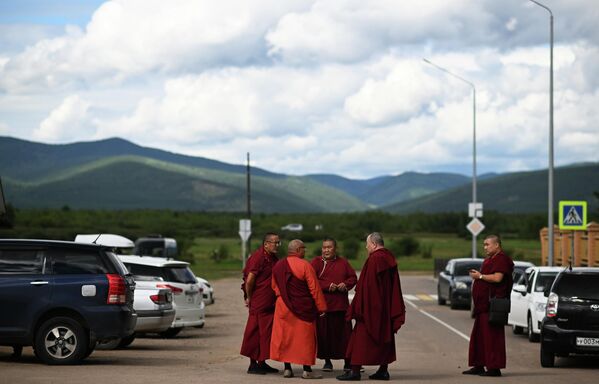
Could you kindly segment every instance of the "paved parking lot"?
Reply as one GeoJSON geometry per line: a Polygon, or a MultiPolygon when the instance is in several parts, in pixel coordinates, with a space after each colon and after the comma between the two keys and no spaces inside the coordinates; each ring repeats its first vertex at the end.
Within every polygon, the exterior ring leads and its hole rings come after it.
{"type": "MultiPolygon", "coordinates": [[[[79,366],[56,367],[43,365],[33,355],[31,348],[26,348],[22,359],[15,361],[10,359],[11,348],[0,347],[0,384],[42,383],[47,384],[83,383],[96,384],[109,382],[130,384],[171,383],[272,383],[286,381],[279,375],[255,376],[246,374],[247,360],[238,354],[247,312],[242,302],[239,278],[214,281],[217,303],[207,307],[207,325],[202,329],[185,330],[176,339],[168,340],[152,337],[137,339],[128,349],[112,351],[96,351],[79,366]]],[[[469,377],[459,374],[466,366],[469,333],[472,323],[467,310],[451,310],[446,306],[438,306],[435,301],[436,283],[430,276],[402,276],[402,283],[407,305],[407,322],[396,337],[399,360],[390,366],[391,380],[404,382],[477,383],[484,381],[500,381],[504,383],[596,383],[599,372],[599,359],[557,359],[558,368],[546,369],[539,367],[539,343],[529,343],[525,337],[513,335],[507,327],[508,366],[502,378],[469,377]]],[[[324,382],[338,382],[333,378],[340,372],[324,373],[324,382]]],[[[367,375],[375,367],[367,367],[367,375]]],[[[316,368],[320,368],[322,361],[317,361],[316,368]]],[[[278,368],[283,364],[273,363],[278,368]]],[[[295,367],[297,373],[301,367],[295,367]]]]}

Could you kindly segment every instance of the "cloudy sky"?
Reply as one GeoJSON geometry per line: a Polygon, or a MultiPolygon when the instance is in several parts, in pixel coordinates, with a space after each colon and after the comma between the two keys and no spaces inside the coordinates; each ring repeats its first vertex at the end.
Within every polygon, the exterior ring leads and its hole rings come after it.
{"type": "MultiPolygon", "coordinates": [[[[546,168],[548,153],[549,101],[549,12],[525,0],[284,0],[111,0],[13,0],[0,2],[0,134],[53,144],[88,141],[118,136],[141,145],[234,163],[243,163],[249,150],[253,165],[287,174],[334,173],[358,179],[408,171],[472,173],[472,88],[422,61],[424,57],[474,83],[477,91],[477,161],[479,173],[546,168]]],[[[544,0],[555,14],[555,161],[557,165],[599,160],[599,5],[596,0],[544,0]]]]}

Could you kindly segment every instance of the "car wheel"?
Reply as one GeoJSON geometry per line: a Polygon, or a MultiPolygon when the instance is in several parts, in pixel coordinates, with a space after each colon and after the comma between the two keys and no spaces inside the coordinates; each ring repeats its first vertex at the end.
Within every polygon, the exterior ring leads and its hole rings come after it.
{"type": "Polygon", "coordinates": [[[122,338],[119,344],[118,343],[118,348],[125,348],[129,346],[135,339],[136,338],[136,334],[134,333],[129,336],[122,338]]]}
{"type": "Polygon", "coordinates": [[[512,330],[513,334],[519,335],[523,333],[523,327],[514,325],[512,325],[512,330]]]}
{"type": "Polygon", "coordinates": [[[542,344],[541,343],[540,354],[541,366],[543,367],[547,367],[549,368],[554,367],[555,360],[555,356],[554,353],[548,351],[544,348],[542,344]]]}
{"type": "Polygon", "coordinates": [[[45,321],[37,331],[34,340],[34,347],[37,357],[45,363],[52,365],[64,365],[76,363],[83,359],[88,351],[89,337],[82,325],[74,319],[67,317],[56,317],[45,321]]]}
{"type": "Polygon", "coordinates": [[[451,289],[449,292],[450,308],[453,309],[458,309],[458,305],[457,304],[453,298],[453,293],[451,289]]]}
{"type": "Polygon", "coordinates": [[[437,299],[438,305],[445,305],[446,303],[446,299],[442,298],[441,293],[440,287],[438,285],[437,290],[437,299]]]}
{"type": "Polygon", "coordinates": [[[535,334],[533,331],[533,327],[532,318],[530,314],[528,316],[528,321],[527,332],[528,338],[530,342],[538,342],[539,340],[539,335],[535,334]]]}
{"type": "Polygon", "coordinates": [[[180,327],[178,328],[170,328],[165,331],[161,332],[160,333],[161,336],[165,338],[173,338],[179,334],[182,330],[184,328],[180,327]]]}

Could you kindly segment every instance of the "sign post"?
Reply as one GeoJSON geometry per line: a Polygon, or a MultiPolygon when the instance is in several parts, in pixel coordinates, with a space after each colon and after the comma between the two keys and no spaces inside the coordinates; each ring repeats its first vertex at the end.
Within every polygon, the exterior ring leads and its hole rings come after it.
{"type": "Polygon", "coordinates": [[[587,201],[559,201],[559,230],[572,230],[571,243],[571,260],[575,260],[574,249],[574,231],[579,230],[585,230],[587,223],[587,201]]]}
{"type": "Polygon", "coordinates": [[[477,219],[483,216],[483,203],[472,202],[468,204],[468,211],[469,217],[474,219],[467,225],[467,229],[471,232],[472,236],[472,258],[477,258],[477,236],[483,231],[485,227],[482,222],[477,219]]]}
{"type": "Polygon", "coordinates": [[[244,268],[246,264],[247,254],[247,242],[251,234],[251,219],[241,219],[239,222],[239,234],[241,238],[242,242],[242,251],[241,249],[242,257],[242,265],[244,268]]]}

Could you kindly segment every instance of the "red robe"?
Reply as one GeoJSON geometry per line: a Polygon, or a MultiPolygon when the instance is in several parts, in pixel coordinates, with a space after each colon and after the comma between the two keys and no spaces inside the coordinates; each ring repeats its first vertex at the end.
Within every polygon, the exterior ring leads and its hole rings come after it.
{"type": "Polygon", "coordinates": [[[356,284],[357,278],[354,270],[346,259],[336,256],[333,260],[326,261],[321,257],[314,258],[311,263],[316,272],[320,286],[324,294],[327,305],[327,315],[319,318],[317,324],[318,348],[317,357],[321,359],[344,359],[351,332],[351,322],[345,319],[346,310],[349,306],[348,293],[356,284]],[[334,292],[328,291],[332,283],[337,284],[344,282],[348,290],[343,292],[335,290],[334,292]]]}
{"type": "Polygon", "coordinates": [[[274,308],[276,298],[271,286],[272,269],[278,260],[276,256],[270,254],[261,247],[249,257],[243,272],[243,280],[242,289],[245,297],[245,283],[249,274],[252,273],[256,276],[255,287],[249,305],[249,313],[242,344],[240,354],[248,357],[253,360],[263,361],[269,358],[270,344],[272,328],[274,308]]]}
{"type": "Polygon", "coordinates": [[[512,285],[512,274],[514,265],[511,259],[502,252],[484,260],[481,269],[481,273],[486,275],[498,272],[504,273],[501,283],[491,283],[481,280],[473,281],[472,294],[474,305],[475,320],[470,338],[469,351],[469,365],[479,367],[484,366],[488,369],[500,369],[506,367],[506,354],[504,326],[491,326],[488,321],[489,301],[490,297],[504,298],[509,296],[512,285]]]}
{"type": "Polygon", "coordinates": [[[397,264],[391,252],[385,248],[381,248],[370,254],[364,265],[357,284],[355,296],[347,313],[347,317],[355,319],[356,323],[351,335],[347,350],[347,356],[350,360],[352,365],[377,365],[388,364],[396,360],[395,343],[394,335],[405,322],[405,307],[402,294],[397,264]]]}

